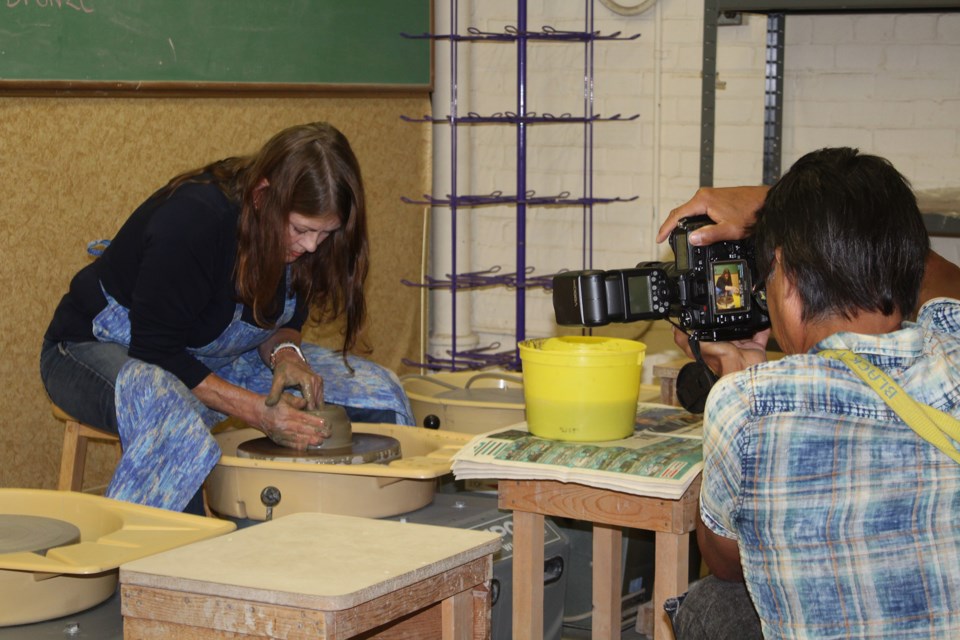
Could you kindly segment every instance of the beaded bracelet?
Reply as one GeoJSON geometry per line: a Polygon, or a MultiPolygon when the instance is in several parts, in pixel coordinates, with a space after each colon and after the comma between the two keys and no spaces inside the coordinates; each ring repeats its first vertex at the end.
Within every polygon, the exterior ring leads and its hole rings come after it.
{"type": "Polygon", "coordinates": [[[293,349],[302,360],[306,363],[306,360],[300,347],[296,344],[292,342],[281,342],[274,346],[270,354],[269,365],[272,371],[275,367],[275,357],[278,352],[284,349],[293,349]]]}

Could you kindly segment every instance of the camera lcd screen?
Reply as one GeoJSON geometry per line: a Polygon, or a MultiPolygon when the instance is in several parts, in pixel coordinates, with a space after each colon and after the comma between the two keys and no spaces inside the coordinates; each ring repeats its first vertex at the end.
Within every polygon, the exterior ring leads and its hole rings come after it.
{"type": "Polygon", "coordinates": [[[629,311],[632,316],[649,313],[652,309],[650,282],[650,276],[645,274],[643,275],[635,275],[627,277],[627,284],[629,304],[629,311]]]}
{"type": "Polygon", "coordinates": [[[677,269],[682,271],[690,268],[689,263],[689,248],[687,242],[687,233],[681,233],[677,232],[675,238],[675,261],[677,269]]]}
{"type": "Polygon", "coordinates": [[[750,283],[747,263],[743,260],[732,260],[730,261],[720,261],[712,263],[710,297],[716,313],[735,313],[747,311],[750,307],[750,283]]]}

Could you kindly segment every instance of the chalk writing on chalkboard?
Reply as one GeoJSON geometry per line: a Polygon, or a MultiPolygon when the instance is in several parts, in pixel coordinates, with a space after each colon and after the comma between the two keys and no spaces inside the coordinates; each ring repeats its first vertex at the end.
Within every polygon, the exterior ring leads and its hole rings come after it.
{"type": "Polygon", "coordinates": [[[12,8],[21,7],[25,8],[29,7],[42,8],[67,9],[71,9],[85,13],[94,13],[93,7],[87,5],[84,0],[6,0],[6,8],[12,8]]]}
{"type": "Polygon", "coordinates": [[[145,87],[163,90],[176,87],[209,90],[243,89],[297,91],[320,87],[342,87],[429,90],[431,82],[431,42],[401,37],[403,33],[425,33],[430,25],[430,0],[208,0],[0,0],[0,89],[67,87],[70,91],[99,89],[139,91],[145,87]]]}

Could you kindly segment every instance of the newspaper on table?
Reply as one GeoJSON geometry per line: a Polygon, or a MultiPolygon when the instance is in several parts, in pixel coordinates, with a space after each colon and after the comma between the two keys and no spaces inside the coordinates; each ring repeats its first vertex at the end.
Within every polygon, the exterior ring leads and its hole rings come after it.
{"type": "Polygon", "coordinates": [[[679,408],[656,404],[640,403],[638,407],[635,431],[630,437],[620,440],[600,442],[571,442],[539,438],[529,433],[525,422],[498,429],[475,437],[454,456],[452,470],[456,479],[544,479],[576,483],[638,495],[672,499],[679,499],[702,469],[702,417],[679,408]]]}

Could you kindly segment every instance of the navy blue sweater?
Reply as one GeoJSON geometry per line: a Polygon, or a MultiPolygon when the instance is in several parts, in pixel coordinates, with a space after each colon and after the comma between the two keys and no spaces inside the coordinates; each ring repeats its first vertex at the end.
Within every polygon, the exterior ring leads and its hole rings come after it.
{"type": "MultiPolygon", "coordinates": [[[[231,201],[213,184],[186,183],[169,196],[152,197],[140,206],[121,227],[101,257],[77,273],[56,310],[45,336],[48,340],[74,342],[93,341],[92,320],[107,304],[101,288],[130,311],[131,333],[130,356],[160,366],[174,374],[191,389],[211,373],[208,368],[186,351],[187,347],[201,347],[215,340],[231,321],[236,307],[233,273],[236,257],[239,204],[231,201]]],[[[299,300],[294,318],[285,326],[300,330],[308,312],[299,300]]],[[[245,306],[242,313],[244,321],[254,324],[251,310],[245,306]]],[[[285,283],[276,292],[279,299],[284,295],[285,283]]]]}

